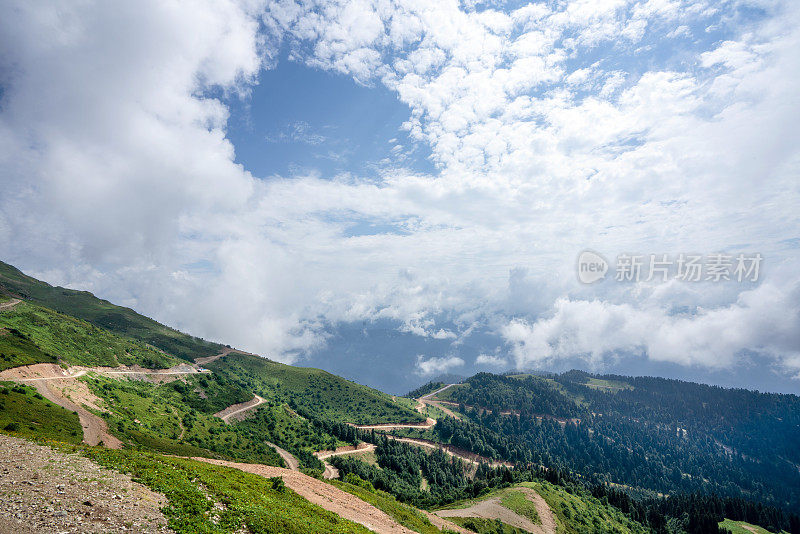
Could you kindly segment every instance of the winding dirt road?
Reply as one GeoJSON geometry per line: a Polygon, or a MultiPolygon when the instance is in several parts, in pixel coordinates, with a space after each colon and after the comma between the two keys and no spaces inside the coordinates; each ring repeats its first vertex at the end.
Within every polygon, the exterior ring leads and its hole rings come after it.
{"type": "Polygon", "coordinates": [[[86,384],[76,379],[92,371],[101,375],[139,375],[143,377],[165,375],[180,375],[201,373],[196,367],[182,364],[174,368],[162,370],[155,370],[124,367],[124,371],[114,368],[95,368],[71,367],[66,370],[56,364],[36,364],[3,370],[0,374],[0,381],[6,380],[31,385],[44,397],[67,410],[76,412],[83,429],[83,442],[93,446],[101,444],[109,448],[121,448],[123,443],[109,432],[106,421],[88,409],[105,412],[103,400],[93,394],[86,384]]]}
{"type": "MultiPolygon", "coordinates": [[[[431,405],[441,410],[449,416],[459,420],[462,418],[445,406],[443,402],[438,400],[434,400],[433,397],[442,392],[458,384],[449,384],[433,392],[423,396],[417,399],[419,403],[431,405]]],[[[420,407],[418,404],[417,409],[421,413],[420,407]]]]}
{"type": "Polygon", "coordinates": [[[230,423],[232,418],[235,421],[243,419],[247,412],[255,408],[266,401],[258,395],[254,395],[254,398],[249,401],[232,405],[219,412],[215,413],[214,416],[221,418],[226,423],[230,423]]]}
{"type": "Polygon", "coordinates": [[[278,454],[282,457],[286,464],[288,469],[292,471],[299,471],[299,461],[290,453],[284,449],[273,443],[267,441],[266,444],[273,448],[278,454]]]}
{"type": "Polygon", "coordinates": [[[321,460],[335,456],[363,453],[366,452],[371,452],[375,451],[376,447],[374,444],[363,442],[356,447],[349,446],[340,448],[334,451],[320,451],[314,454],[316,457],[321,460]]]}
{"type": "Polygon", "coordinates": [[[10,301],[2,302],[0,302],[0,312],[10,309],[11,309],[15,306],[21,302],[21,300],[16,298],[12,298],[10,301]]]}
{"type": "Polygon", "coordinates": [[[243,351],[232,348],[225,347],[222,352],[216,355],[205,357],[199,357],[194,359],[194,362],[199,365],[205,365],[223,357],[231,353],[236,353],[254,356],[258,356],[257,355],[243,351]]]}
{"type": "Polygon", "coordinates": [[[364,425],[348,424],[351,426],[360,430],[389,430],[406,428],[417,429],[429,429],[436,425],[437,420],[428,417],[424,423],[412,423],[396,424],[390,423],[382,424],[364,425]]]}
{"type": "Polygon", "coordinates": [[[37,364],[32,365],[14,368],[0,372],[0,380],[6,380],[29,384],[36,389],[38,393],[52,402],[70,411],[76,412],[83,429],[83,442],[93,446],[102,444],[109,448],[117,449],[122,447],[121,441],[109,433],[105,420],[86,408],[103,411],[103,401],[93,394],[85,383],[73,379],[84,375],[87,371],[79,371],[72,374],[55,364],[37,364]]]}

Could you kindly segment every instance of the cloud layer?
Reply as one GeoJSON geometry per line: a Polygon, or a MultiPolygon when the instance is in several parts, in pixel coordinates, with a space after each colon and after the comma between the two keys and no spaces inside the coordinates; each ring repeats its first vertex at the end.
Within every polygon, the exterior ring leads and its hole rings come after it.
{"type": "MultiPolygon", "coordinates": [[[[800,153],[796,125],[800,117],[800,9],[795,2],[671,0],[536,3],[507,11],[452,2],[143,2],[132,8],[63,3],[5,5],[0,22],[0,255],[53,282],[85,287],[190,331],[290,361],[323,345],[337,322],[395,320],[402,331],[452,343],[454,352],[479,324],[503,335],[516,366],[545,366],[557,358],[580,355],[596,365],[620,352],[688,365],[733,366],[750,350],[766,356],[788,375],[800,373],[797,259],[800,153]],[[387,165],[366,176],[253,176],[235,161],[235,147],[226,139],[229,99],[246,99],[262,68],[277,68],[281,50],[293,61],[391,89],[411,111],[404,127],[415,142],[428,144],[438,171],[430,176],[387,165]],[[751,251],[765,256],[765,282],[760,286],[580,286],[573,271],[576,254],[588,246],[610,256],[620,253],[751,251]],[[364,220],[397,231],[355,236],[348,229],[364,220]]],[[[453,369],[461,359],[451,354],[419,359],[417,366],[424,374],[453,369]]],[[[323,143],[297,123],[280,138],[323,143]]],[[[478,364],[497,367],[505,358],[486,354],[478,364]]]]}

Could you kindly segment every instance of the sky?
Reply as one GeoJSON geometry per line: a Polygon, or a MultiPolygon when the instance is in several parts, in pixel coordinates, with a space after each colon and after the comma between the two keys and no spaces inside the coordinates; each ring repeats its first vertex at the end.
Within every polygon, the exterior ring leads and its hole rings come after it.
{"type": "Polygon", "coordinates": [[[124,5],[89,2],[0,2],[0,258],[49,283],[88,290],[185,331],[298,365],[315,365],[396,393],[444,373],[468,375],[478,371],[587,369],[591,371],[670,376],[743,387],[800,392],[800,70],[800,4],[789,0],[562,0],[546,2],[364,1],[145,1],[124,5]],[[579,257],[590,250],[607,265],[604,278],[587,284],[579,279],[579,257]],[[669,264],[664,276],[623,277],[625,260],[669,264]],[[679,261],[700,257],[701,280],[680,278],[679,261]],[[757,275],[736,279],[739,260],[759,257],[757,275]]]}

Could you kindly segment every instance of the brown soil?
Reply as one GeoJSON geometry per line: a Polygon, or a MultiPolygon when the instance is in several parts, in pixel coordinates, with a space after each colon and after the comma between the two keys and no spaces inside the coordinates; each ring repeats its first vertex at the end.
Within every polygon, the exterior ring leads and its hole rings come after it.
{"type": "Polygon", "coordinates": [[[204,365],[210,363],[227,355],[231,353],[236,353],[257,356],[257,355],[243,351],[231,348],[225,347],[221,353],[212,356],[195,358],[195,363],[199,365],[204,365]]]}
{"type": "Polygon", "coordinates": [[[17,304],[21,302],[21,300],[16,298],[12,298],[10,301],[2,302],[0,304],[0,311],[4,311],[12,308],[17,304]]]}
{"type": "Polygon", "coordinates": [[[500,496],[481,501],[468,508],[435,511],[434,514],[443,517],[478,517],[488,519],[498,519],[504,523],[525,530],[534,534],[555,534],[556,530],[555,518],[544,499],[534,491],[528,488],[520,488],[515,490],[524,492],[534,504],[540,519],[540,524],[533,523],[529,518],[520,515],[502,505],[500,496]]]}
{"type": "Polygon", "coordinates": [[[196,460],[234,468],[266,477],[281,476],[286,485],[301,496],[309,501],[346,519],[356,522],[377,533],[406,534],[414,534],[411,530],[404,527],[382,511],[358,498],[329,484],[299,472],[277,467],[233,462],[204,458],[193,458],[196,460]]]}
{"type": "Polygon", "coordinates": [[[166,498],[131,480],[129,476],[105,469],[79,455],[60,452],[18,438],[0,435],[0,507],[0,533],[117,533],[121,532],[156,533],[173,532],[165,526],[167,522],[160,510],[166,503],[166,498]]]}
{"type": "Polygon", "coordinates": [[[232,405],[219,412],[213,414],[217,417],[221,418],[225,423],[229,423],[245,419],[249,415],[249,411],[266,401],[258,395],[254,395],[254,398],[249,401],[232,405]]]}
{"type": "Polygon", "coordinates": [[[277,445],[270,442],[265,443],[277,451],[286,463],[289,470],[295,471],[299,471],[299,461],[290,453],[277,445]]]}
{"type": "Polygon", "coordinates": [[[512,468],[514,464],[510,462],[498,462],[471,452],[447,444],[443,444],[426,439],[399,437],[387,434],[387,438],[422,447],[435,449],[439,449],[452,456],[457,457],[467,462],[475,464],[486,463],[493,467],[504,466],[512,468]]]}
{"type": "Polygon", "coordinates": [[[333,451],[328,450],[316,452],[315,455],[320,460],[335,456],[352,454],[375,451],[376,447],[374,444],[366,443],[361,443],[357,446],[346,446],[340,447],[333,451]]]}
{"type": "Polygon", "coordinates": [[[420,429],[427,429],[431,428],[436,424],[436,420],[428,417],[424,423],[413,423],[395,424],[391,423],[368,425],[361,425],[349,424],[353,427],[362,430],[388,430],[405,428],[420,429]]]}

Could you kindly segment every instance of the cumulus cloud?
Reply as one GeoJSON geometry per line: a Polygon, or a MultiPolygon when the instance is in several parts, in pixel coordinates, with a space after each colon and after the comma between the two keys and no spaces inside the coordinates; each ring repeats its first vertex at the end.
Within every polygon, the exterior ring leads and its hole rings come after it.
{"type": "Polygon", "coordinates": [[[641,353],[653,361],[669,362],[690,366],[697,365],[710,368],[725,368],[730,366],[746,351],[778,356],[784,366],[792,370],[800,356],[800,332],[796,329],[800,321],[800,281],[796,281],[787,291],[768,284],[740,293],[734,304],[707,309],[700,308],[690,313],[670,313],[662,307],[612,303],[596,300],[558,299],[550,317],[531,322],[521,319],[512,320],[502,329],[504,338],[512,347],[512,353],[518,368],[543,367],[559,358],[581,357],[589,364],[597,365],[614,356],[641,353]]]}
{"type": "Polygon", "coordinates": [[[476,358],[475,362],[476,366],[486,366],[498,368],[508,366],[508,361],[504,358],[498,355],[480,354],[476,358]]]}
{"type": "MultiPolygon", "coordinates": [[[[767,268],[763,287],[637,288],[577,285],[574,273],[575,254],[589,247],[605,254],[761,251],[767,266],[796,265],[800,160],[797,141],[800,27],[797,2],[770,2],[744,20],[735,6],[700,0],[536,3],[510,10],[473,8],[458,2],[231,2],[139,2],[136,7],[22,2],[5,6],[0,21],[0,255],[53,282],[88,288],[189,331],[290,361],[323,345],[338,321],[395,320],[401,330],[458,347],[477,322],[506,336],[518,366],[579,354],[596,363],[616,351],[645,352],[649,358],[693,365],[729,365],[746,350],[767,354],[793,374],[800,368],[800,358],[791,349],[798,327],[780,319],[778,310],[797,310],[792,269],[767,268]],[[365,86],[385,85],[411,110],[403,127],[414,142],[428,144],[437,172],[427,175],[388,166],[366,176],[254,176],[237,161],[228,135],[228,101],[247,97],[263,68],[275,68],[282,49],[291,61],[342,74],[365,86]],[[356,220],[398,229],[372,235],[348,233],[356,220]],[[673,55],[665,51],[697,27],[712,28],[673,55]]],[[[324,136],[294,122],[275,136],[322,144],[324,136]]],[[[456,355],[418,359],[419,370],[464,364],[456,355]]]]}
{"type": "Polygon", "coordinates": [[[436,357],[431,357],[426,359],[424,355],[418,355],[416,362],[416,371],[419,376],[427,376],[449,372],[455,368],[463,366],[465,364],[464,360],[456,356],[436,357]]]}

